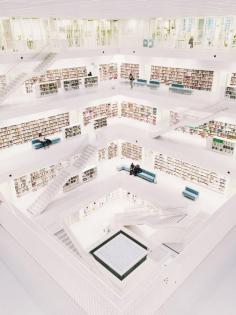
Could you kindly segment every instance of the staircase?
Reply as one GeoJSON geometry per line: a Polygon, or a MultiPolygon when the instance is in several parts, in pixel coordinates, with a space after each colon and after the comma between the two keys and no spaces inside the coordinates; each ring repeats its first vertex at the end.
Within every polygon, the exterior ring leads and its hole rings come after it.
{"type": "Polygon", "coordinates": [[[65,247],[71,251],[75,256],[80,257],[81,257],[80,253],[74,245],[70,238],[64,229],[62,229],[60,230],[53,235],[63,244],[64,248],[65,247]]]}
{"type": "MultiPolygon", "coordinates": [[[[0,90],[0,104],[3,102],[23,84],[26,80],[31,78],[33,76],[39,75],[45,72],[54,61],[56,57],[57,53],[47,53],[45,56],[45,52],[42,56],[42,61],[35,67],[28,72],[21,71],[21,70],[24,66],[27,67],[27,61],[26,63],[22,62],[18,64],[6,74],[11,77],[11,72],[13,73],[14,79],[10,80],[10,81],[5,87],[0,90]],[[15,76],[15,75],[18,71],[19,74],[15,76]]],[[[33,58],[33,59],[39,56],[38,55],[38,54],[33,58]]],[[[34,60],[29,60],[32,61],[34,60]]]]}
{"type": "Polygon", "coordinates": [[[58,175],[51,181],[43,192],[33,203],[28,209],[28,210],[31,214],[36,215],[40,214],[45,211],[48,206],[56,196],[66,182],[71,176],[72,173],[81,171],[92,157],[97,150],[97,148],[96,147],[89,144],[84,149],[78,159],[71,165],[67,167],[60,171],[58,175]]]}

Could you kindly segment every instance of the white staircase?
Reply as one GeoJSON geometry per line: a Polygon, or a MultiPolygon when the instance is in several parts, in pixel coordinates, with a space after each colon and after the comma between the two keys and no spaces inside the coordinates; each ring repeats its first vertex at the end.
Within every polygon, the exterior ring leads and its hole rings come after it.
{"type": "MultiPolygon", "coordinates": [[[[41,55],[42,61],[35,67],[27,72],[20,70],[27,68],[27,62],[23,62],[18,64],[6,74],[9,77],[13,77],[13,79],[10,79],[10,82],[0,90],[0,104],[3,102],[23,84],[26,80],[31,78],[33,76],[39,75],[45,72],[54,61],[56,57],[57,53],[47,53],[45,56],[45,53],[41,55]],[[16,76],[16,73],[20,73],[18,74],[16,76]]],[[[38,59],[38,53],[33,59],[37,57],[38,59]]],[[[34,60],[29,60],[32,61],[34,60]]]]}
{"type": "Polygon", "coordinates": [[[92,157],[97,150],[97,148],[96,147],[89,144],[84,149],[77,160],[71,165],[67,167],[60,171],[58,175],[51,181],[43,192],[32,204],[28,209],[29,212],[35,215],[40,214],[45,211],[48,206],[52,201],[60,190],[61,190],[63,186],[66,182],[71,176],[72,173],[80,171],[85,167],[88,162],[92,157]]]}
{"type": "Polygon", "coordinates": [[[62,229],[53,234],[63,245],[64,246],[72,252],[75,256],[80,257],[81,257],[80,253],[79,252],[75,246],[67,233],[64,229],[62,229]]]}

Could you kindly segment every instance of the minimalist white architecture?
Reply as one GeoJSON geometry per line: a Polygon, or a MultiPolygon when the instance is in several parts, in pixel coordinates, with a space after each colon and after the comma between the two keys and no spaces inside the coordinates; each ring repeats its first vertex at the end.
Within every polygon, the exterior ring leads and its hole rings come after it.
{"type": "MultiPolygon", "coordinates": [[[[235,60],[236,42],[236,4],[232,1],[173,1],[131,0],[116,2],[112,0],[74,1],[14,1],[0,1],[0,235],[6,243],[0,241],[0,273],[5,273],[4,279],[14,286],[14,292],[22,301],[22,314],[41,314],[142,315],[181,314],[172,312],[183,289],[195,294],[193,282],[204,266],[207,280],[220,263],[216,257],[223,247],[229,258],[236,221],[236,64],[235,60]],[[12,258],[14,251],[19,262],[18,267],[12,258]],[[49,291],[51,300],[39,291],[49,291]],[[23,287],[32,292],[29,299],[23,287]],[[22,285],[13,281],[12,273],[22,285]]],[[[12,315],[12,306],[3,315],[12,315]]],[[[222,313],[232,315],[227,308],[222,313]]]]}

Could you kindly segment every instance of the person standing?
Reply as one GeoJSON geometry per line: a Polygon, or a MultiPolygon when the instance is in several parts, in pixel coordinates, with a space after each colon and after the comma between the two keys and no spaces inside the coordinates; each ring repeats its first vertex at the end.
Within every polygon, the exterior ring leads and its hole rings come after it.
{"type": "Polygon", "coordinates": [[[134,77],[132,73],[130,73],[129,77],[130,83],[130,87],[133,88],[133,85],[134,77]]]}
{"type": "Polygon", "coordinates": [[[134,166],[133,161],[130,166],[130,175],[133,175],[134,171],[134,166]]]}

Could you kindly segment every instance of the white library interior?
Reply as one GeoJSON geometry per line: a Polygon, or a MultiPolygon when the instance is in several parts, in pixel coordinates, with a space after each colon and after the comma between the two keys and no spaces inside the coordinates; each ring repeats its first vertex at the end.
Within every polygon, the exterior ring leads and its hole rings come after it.
{"type": "Polygon", "coordinates": [[[4,287],[0,285],[0,309],[6,309],[1,315],[67,315],[190,315],[234,315],[236,305],[231,304],[236,287],[230,282],[217,297],[212,295],[217,286],[217,275],[230,271],[236,281],[235,256],[231,245],[235,245],[236,201],[236,6],[233,1],[186,1],[122,0],[118,2],[102,0],[84,1],[0,1],[0,239],[0,271],[4,287]],[[202,294],[194,288],[201,285],[206,295],[197,301],[192,298],[202,294]],[[206,302],[215,298],[216,302],[207,309],[206,302]],[[180,308],[180,298],[184,306],[180,308]]]}

